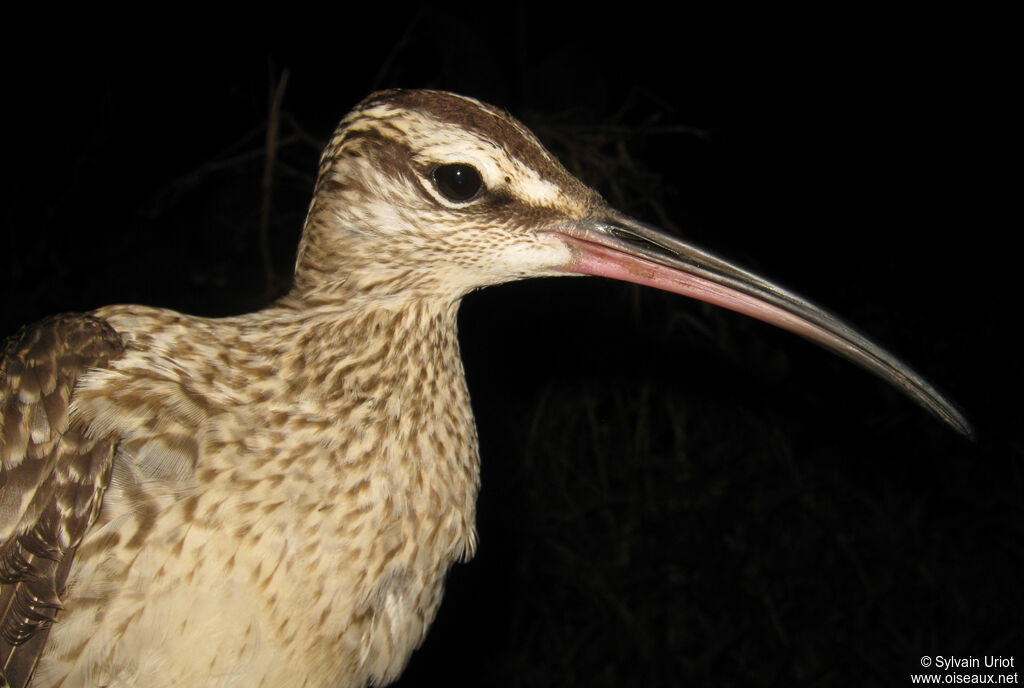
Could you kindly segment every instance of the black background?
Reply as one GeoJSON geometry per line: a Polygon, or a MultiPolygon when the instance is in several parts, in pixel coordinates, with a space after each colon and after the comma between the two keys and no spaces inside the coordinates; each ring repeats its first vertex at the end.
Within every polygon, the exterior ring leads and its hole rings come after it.
{"type": "Polygon", "coordinates": [[[461,341],[480,431],[483,460],[479,554],[453,570],[440,616],[398,685],[907,685],[922,656],[1022,656],[1022,447],[1016,274],[1018,215],[998,211],[1011,186],[1001,167],[1015,159],[1006,108],[1020,81],[1005,72],[1011,53],[1005,17],[868,8],[712,14],[686,5],[672,18],[639,4],[601,13],[519,2],[499,7],[429,5],[259,10],[238,6],[223,14],[11,17],[4,31],[6,170],[0,243],[0,335],[47,314],[131,301],[216,316],[259,308],[286,283],[322,144],[347,110],[370,91],[388,86],[455,90],[506,108],[525,122],[576,172],[620,209],[736,259],[827,305],[899,354],[954,398],[976,424],[978,440],[968,443],[864,372],[783,332],[682,298],[600,280],[541,280],[489,289],[466,298],[460,317],[461,341]],[[288,71],[269,215],[262,188],[270,94],[288,71]],[[269,221],[270,272],[260,256],[260,218],[269,221]]]}

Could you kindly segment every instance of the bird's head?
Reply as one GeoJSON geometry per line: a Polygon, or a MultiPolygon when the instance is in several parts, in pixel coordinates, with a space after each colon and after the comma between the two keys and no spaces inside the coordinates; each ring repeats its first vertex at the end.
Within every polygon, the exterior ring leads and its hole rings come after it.
{"type": "Polygon", "coordinates": [[[456,299],[477,287],[556,273],[571,260],[571,248],[547,230],[577,222],[606,208],[600,196],[571,175],[523,125],[501,110],[462,96],[436,91],[400,90],[373,94],[357,106],[339,125],[322,158],[315,196],[300,248],[297,278],[302,289],[343,293],[347,299],[360,292],[375,297],[426,292],[456,299]]]}
{"type": "Polygon", "coordinates": [[[675,237],[616,212],[596,193],[571,175],[520,122],[496,108],[456,94],[419,90],[393,90],[370,95],[341,122],[322,157],[316,190],[300,247],[293,295],[303,298],[388,301],[429,296],[456,301],[471,290],[493,284],[539,276],[581,274],[604,276],[671,291],[728,308],[795,332],[879,375],[963,434],[970,434],[970,425],[949,401],[900,361],[832,315],[789,291],[675,237]]]}

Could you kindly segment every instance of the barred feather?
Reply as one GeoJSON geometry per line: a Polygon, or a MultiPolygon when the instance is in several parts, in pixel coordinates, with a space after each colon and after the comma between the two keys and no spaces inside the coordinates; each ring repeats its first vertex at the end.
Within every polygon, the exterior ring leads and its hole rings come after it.
{"type": "Polygon", "coordinates": [[[62,606],[65,579],[76,548],[97,515],[110,477],[115,440],[87,436],[79,425],[69,422],[69,408],[75,384],[88,369],[104,366],[124,350],[120,337],[103,321],[90,316],[60,315],[26,327],[5,342],[0,365],[0,538],[0,676],[11,686],[26,686],[45,642],[47,631],[62,606]]]}

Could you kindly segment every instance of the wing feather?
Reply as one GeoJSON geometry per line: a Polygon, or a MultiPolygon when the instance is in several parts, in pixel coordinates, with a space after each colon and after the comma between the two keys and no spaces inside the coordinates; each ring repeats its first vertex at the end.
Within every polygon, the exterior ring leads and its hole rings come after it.
{"type": "Polygon", "coordinates": [[[81,422],[72,419],[69,410],[77,379],[90,369],[104,367],[125,349],[120,336],[104,320],[86,315],[60,315],[26,327],[6,341],[0,353],[0,686],[26,687],[45,644],[48,629],[58,613],[75,549],[98,514],[111,473],[116,438],[91,436],[81,422]]]}

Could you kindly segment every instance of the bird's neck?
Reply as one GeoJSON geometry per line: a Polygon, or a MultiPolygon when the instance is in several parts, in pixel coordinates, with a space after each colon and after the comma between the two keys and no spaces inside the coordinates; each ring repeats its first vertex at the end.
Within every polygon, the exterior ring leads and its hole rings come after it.
{"type": "Polygon", "coordinates": [[[328,417],[339,442],[337,454],[345,459],[344,471],[351,475],[356,464],[398,510],[450,510],[467,553],[472,552],[479,469],[477,438],[457,340],[457,301],[434,299],[361,303],[359,307],[299,308],[286,299],[277,306],[277,319],[294,321],[280,330],[288,332],[279,351],[279,375],[290,388],[290,397],[328,417]]]}
{"type": "Polygon", "coordinates": [[[281,361],[281,374],[291,381],[291,389],[298,397],[331,400],[367,396],[385,400],[423,391],[436,384],[457,385],[463,378],[457,335],[457,302],[450,299],[407,298],[353,299],[343,303],[333,302],[312,304],[289,295],[268,312],[275,315],[262,321],[275,323],[273,336],[266,330],[257,336],[277,338],[276,355],[281,361]]]}

